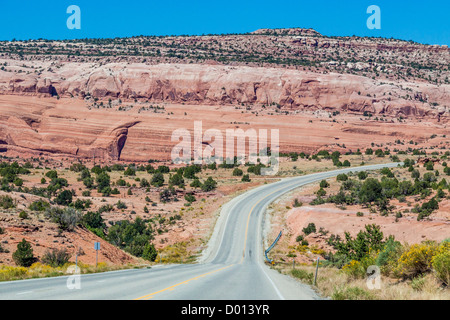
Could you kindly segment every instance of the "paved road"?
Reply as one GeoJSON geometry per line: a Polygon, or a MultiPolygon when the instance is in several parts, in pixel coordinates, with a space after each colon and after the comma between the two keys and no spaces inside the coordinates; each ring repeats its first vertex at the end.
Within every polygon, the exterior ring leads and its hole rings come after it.
{"type": "Polygon", "coordinates": [[[259,300],[288,299],[320,299],[311,288],[273,270],[264,264],[264,255],[262,241],[262,223],[264,212],[268,205],[283,194],[303,185],[335,176],[340,173],[379,169],[385,167],[393,167],[399,164],[388,164],[350,168],[284,179],[277,182],[259,187],[244,193],[224,205],[207,248],[196,264],[155,266],[150,269],[134,269],[95,274],[80,275],[80,289],[71,289],[67,287],[68,276],[7,282],[0,283],[0,299],[125,299],[154,300],[158,299],[209,300],[259,300]]]}

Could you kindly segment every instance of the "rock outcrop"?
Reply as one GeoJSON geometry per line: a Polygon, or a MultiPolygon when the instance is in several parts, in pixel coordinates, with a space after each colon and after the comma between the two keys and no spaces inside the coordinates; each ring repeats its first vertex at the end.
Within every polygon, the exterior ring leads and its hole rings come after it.
{"type": "Polygon", "coordinates": [[[55,71],[45,71],[40,74],[32,73],[28,74],[0,71],[0,94],[72,97],[84,98],[91,97],[102,100],[113,99],[146,100],[160,102],[217,105],[250,104],[267,105],[276,104],[287,110],[320,109],[354,112],[365,112],[406,117],[429,117],[440,121],[449,117],[450,85],[437,86],[423,83],[385,83],[360,76],[336,74],[332,73],[324,74],[276,68],[234,67],[229,66],[205,65],[164,64],[152,66],[141,64],[128,64],[113,63],[100,66],[93,64],[66,63],[55,71]]]}

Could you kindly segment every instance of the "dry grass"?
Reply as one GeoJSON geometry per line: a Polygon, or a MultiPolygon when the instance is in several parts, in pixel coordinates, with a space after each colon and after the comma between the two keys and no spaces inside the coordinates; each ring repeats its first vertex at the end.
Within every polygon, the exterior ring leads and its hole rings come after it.
{"type": "MultiPolygon", "coordinates": [[[[20,280],[36,278],[52,277],[68,275],[68,267],[76,265],[72,263],[68,263],[63,266],[57,267],[52,267],[38,262],[29,267],[10,266],[0,265],[0,281],[5,281],[20,280]]],[[[101,262],[96,266],[85,264],[80,262],[78,265],[81,274],[85,274],[103,272],[141,267],[143,266],[125,265],[112,265],[101,262]]]]}
{"type": "MultiPolygon", "coordinates": [[[[449,288],[443,288],[433,275],[429,274],[411,281],[401,281],[394,279],[381,276],[381,288],[371,290],[367,285],[366,279],[354,279],[337,268],[331,267],[319,267],[319,269],[316,286],[312,286],[321,296],[335,300],[450,300],[450,292],[449,288]]],[[[294,272],[294,278],[306,284],[312,284],[311,275],[315,275],[315,266],[309,265],[297,265],[295,270],[303,270],[300,272],[294,272]]],[[[275,267],[280,273],[292,275],[292,264],[279,264],[275,267]]]]}

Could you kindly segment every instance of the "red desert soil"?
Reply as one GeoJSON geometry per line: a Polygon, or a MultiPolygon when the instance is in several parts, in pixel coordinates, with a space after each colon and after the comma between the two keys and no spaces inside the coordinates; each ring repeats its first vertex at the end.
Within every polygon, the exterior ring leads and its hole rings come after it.
{"type": "Polygon", "coordinates": [[[225,135],[225,129],[279,129],[280,152],[301,151],[311,153],[324,148],[345,151],[369,148],[371,143],[386,144],[399,140],[417,142],[421,147],[440,142],[449,143],[448,139],[428,141],[432,134],[442,136],[448,133],[447,123],[437,122],[431,118],[415,119],[400,122],[394,117],[386,117],[387,121],[380,121],[354,114],[341,114],[335,117],[326,111],[299,110],[286,115],[277,114],[272,110],[262,109],[246,111],[244,107],[200,105],[164,105],[165,111],[156,113],[150,111],[140,112],[137,105],[129,111],[119,111],[115,109],[89,109],[83,100],[66,98],[41,98],[24,96],[0,95],[0,151],[4,151],[9,156],[51,156],[56,158],[67,157],[104,160],[145,161],[151,159],[168,160],[172,149],[178,142],[171,142],[172,131],[181,128],[186,128],[193,134],[194,120],[201,120],[203,131],[214,128],[220,130],[225,135]]]}

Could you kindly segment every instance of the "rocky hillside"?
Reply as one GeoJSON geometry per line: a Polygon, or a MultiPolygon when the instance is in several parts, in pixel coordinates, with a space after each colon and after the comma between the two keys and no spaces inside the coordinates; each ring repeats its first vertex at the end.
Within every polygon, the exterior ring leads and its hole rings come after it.
{"type": "Polygon", "coordinates": [[[438,121],[448,121],[450,94],[450,85],[435,85],[427,83],[393,82],[385,82],[361,76],[332,73],[323,74],[297,70],[274,68],[188,64],[170,64],[148,65],[141,63],[111,63],[107,64],[66,62],[62,63],[36,61],[23,63],[15,60],[0,60],[8,65],[8,70],[0,71],[0,94],[11,95],[52,96],[83,99],[91,98],[102,100],[115,99],[211,105],[277,105],[281,110],[319,109],[391,115],[398,117],[432,118],[438,121]]]}
{"type": "Polygon", "coordinates": [[[0,58],[11,58],[21,61],[91,62],[105,63],[118,62],[139,62],[149,64],[172,63],[203,64],[219,64],[237,66],[247,66],[274,67],[305,70],[323,73],[333,72],[360,75],[385,81],[402,80],[427,82],[437,84],[449,84],[449,75],[450,52],[447,46],[426,45],[404,40],[360,37],[331,37],[323,35],[312,29],[291,28],[293,29],[262,29],[245,34],[190,36],[143,36],[128,38],[70,40],[63,41],[39,40],[4,42],[0,42],[0,58]]]}

